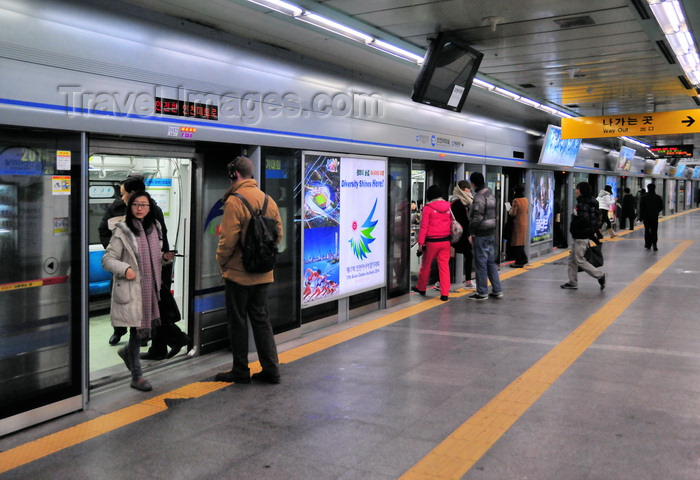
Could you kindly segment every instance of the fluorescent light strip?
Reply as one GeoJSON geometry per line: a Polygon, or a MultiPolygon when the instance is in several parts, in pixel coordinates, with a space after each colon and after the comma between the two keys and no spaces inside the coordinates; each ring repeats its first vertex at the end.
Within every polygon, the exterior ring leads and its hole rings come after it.
{"type": "Polygon", "coordinates": [[[303,14],[304,10],[297,6],[280,0],[246,0],[248,1],[270,9],[283,14],[290,16],[295,17],[299,16],[303,14]]]}
{"type": "Polygon", "coordinates": [[[361,43],[368,44],[376,39],[372,36],[351,28],[329,19],[311,12],[305,12],[300,16],[295,16],[296,19],[313,25],[361,43]]]}
{"type": "Polygon", "coordinates": [[[424,59],[425,58],[408,51],[378,39],[374,38],[371,42],[367,42],[367,45],[374,48],[384,52],[412,62],[413,63],[422,64],[424,59]]]}

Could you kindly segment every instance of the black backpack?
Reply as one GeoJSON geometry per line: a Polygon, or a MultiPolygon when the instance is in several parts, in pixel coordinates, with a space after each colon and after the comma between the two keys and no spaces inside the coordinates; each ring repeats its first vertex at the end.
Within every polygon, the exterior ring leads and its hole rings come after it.
{"type": "Polygon", "coordinates": [[[275,266],[278,253],[277,242],[278,238],[277,221],[270,217],[265,216],[268,203],[269,196],[266,195],[262,209],[254,210],[249,203],[241,194],[234,193],[246,206],[251,214],[251,218],[246,233],[245,242],[241,242],[243,263],[246,271],[252,273],[263,273],[271,271],[275,266]]]}

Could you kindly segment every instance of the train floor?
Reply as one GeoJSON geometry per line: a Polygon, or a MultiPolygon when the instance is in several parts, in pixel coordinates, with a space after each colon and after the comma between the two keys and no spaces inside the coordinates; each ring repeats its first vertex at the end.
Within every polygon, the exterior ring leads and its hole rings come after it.
{"type": "Polygon", "coordinates": [[[446,303],[433,288],[426,297],[411,295],[408,303],[317,331],[280,345],[281,384],[229,384],[212,381],[216,373],[230,368],[231,356],[227,351],[170,363],[148,375],[155,390],[146,394],[129,388],[128,379],[93,390],[88,409],[0,438],[0,479],[339,479],[446,479],[629,480],[652,479],[697,480],[700,476],[700,280],[700,210],[695,209],[661,219],[657,251],[644,249],[641,225],[603,243],[607,287],[581,272],[577,291],[559,288],[567,279],[567,249],[536,258],[524,269],[500,268],[505,297],[480,301],[469,300],[470,292],[456,285],[446,303]]]}

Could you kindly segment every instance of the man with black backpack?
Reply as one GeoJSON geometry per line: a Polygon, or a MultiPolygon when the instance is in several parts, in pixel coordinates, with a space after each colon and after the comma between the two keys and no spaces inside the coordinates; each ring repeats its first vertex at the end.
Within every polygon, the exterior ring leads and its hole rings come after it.
{"type": "Polygon", "coordinates": [[[224,209],[216,258],[225,282],[225,293],[230,345],[233,356],[233,367],[230,371],[219,373],[215,376],[215,381],[248,383],[252,380],[276,384],[280,379],[278,355],[272,328],[268,316],[266,301],[268,287],[274,280],[272,269],[277,251],[275,247],[282,241],[282,227],[278,207],[274,200],[259,189],[257,181],[253,179],[253,163],[248,157],[239,156],[227,165],[231,185],[223,197],[224,209]],[[250,322],[262,371],[251,376],[248,364],[248,318],[250,322]],[[254,265],[252,257],[264,258],[263,265],[254,265]]]}

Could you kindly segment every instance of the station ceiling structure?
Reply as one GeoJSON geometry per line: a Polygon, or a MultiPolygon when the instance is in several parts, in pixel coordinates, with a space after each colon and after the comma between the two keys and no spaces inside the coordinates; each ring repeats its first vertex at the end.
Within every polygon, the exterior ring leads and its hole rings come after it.
{"type": "MultiPolygon", "coordinates": [[[[633,114],[698,109],[700,105],[700,89],[689,81],[645,0],[300,0],[288,0],[291,4],[360,31],[421,56],[439,31],[452,32],[484,55],[477,77],[537,101],[559,107],[575,115],[590,116],[633,114]]],[[[420,66],[383,52],[268,7],[247,0],[219,0],[196,2],[189,0],[125,0],[136,7],[196,23],[376,78],[405,89],[408,99],[420,66]]],[[[700,134],[681,131],[674,135],[634,137],[651,145],[700,143],[700,134]]],[[[681,0],[690,33],[700,35],[700,0],[681,0]]],[[[543,119],[554,124],[554,119],[534,110],[528,114],[514,107],[514,118],[543,119]]],[[[465,111],[473,113],[468,97],[465,111]]]]}

